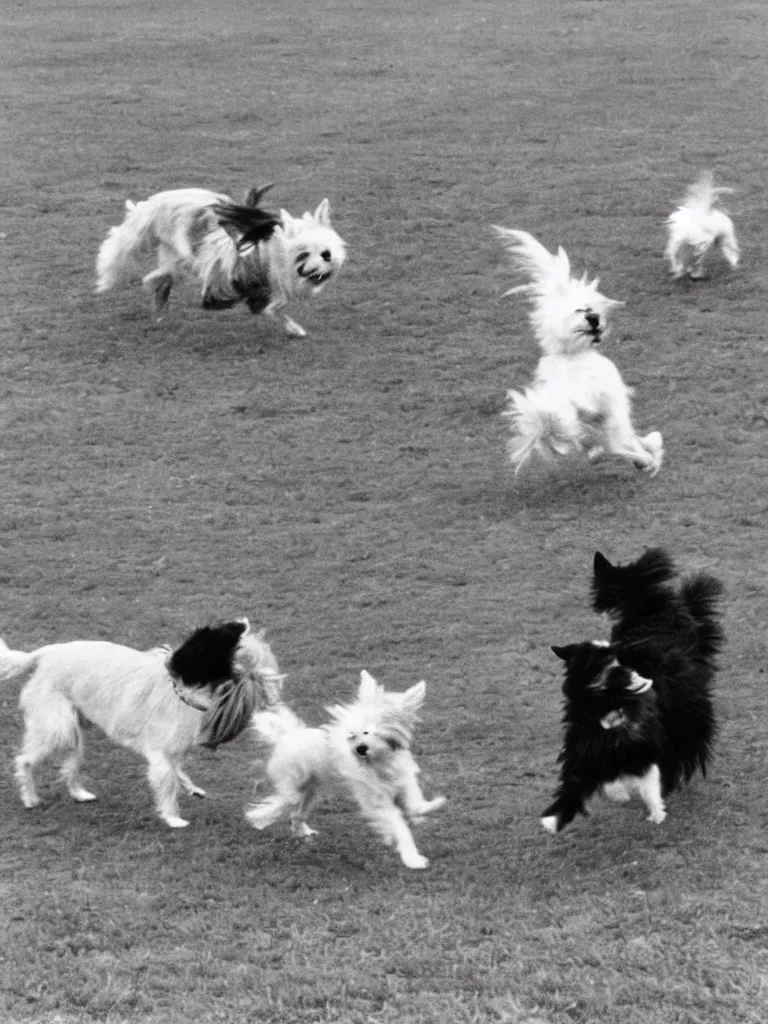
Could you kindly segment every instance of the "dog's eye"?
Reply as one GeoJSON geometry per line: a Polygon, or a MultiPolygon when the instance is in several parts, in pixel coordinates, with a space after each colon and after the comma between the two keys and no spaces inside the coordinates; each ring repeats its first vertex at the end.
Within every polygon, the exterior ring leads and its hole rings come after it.
{"type": "Polygon", "coordinates": [[[331,251],[326,249],[321,252],[321,257],[325,262],[330,262],[331,258],[331,251]]]}
{"type": "Polygon", "coordinates": [[[400,749],[400,745],[397,740],[391,739],[387,739],[387,743],[392,751],[396,751],[400,749]]]}

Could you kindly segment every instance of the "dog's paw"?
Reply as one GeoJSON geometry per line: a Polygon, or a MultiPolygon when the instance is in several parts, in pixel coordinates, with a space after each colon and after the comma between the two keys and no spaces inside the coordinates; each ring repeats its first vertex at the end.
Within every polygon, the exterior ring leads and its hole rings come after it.
{"type": "Polygon", "coordinates": [[[546,831],[553,835],[558,832],[558,821],[557,816],[552,815],[543,817],[540,820],[543,827],[546,831]]]}
{"type": "Polygon", "coordinates": [[[662,808],[657,808],[651,811],[646,820],[655,824],[661,824],[666,820],[667,813],[665,808],[661,807],[662,808]]]}
{"type": "Polygon", "coordinates": [[[85,789],[84,787],[77,786],[70,789],[69,792],[73,799],[78,802],[87,802],[94,801],[97,799],[96,795],[85,789]]]}
{"type": "Polygon", "coordinates": [[[403,864],[410,869],[417,870],[422,870],[428,868],[429,862],[427,858],[417,853],[413,854],[402,854],[401,857],[403,864]]]}
{"type": "Polygon", "coordinates": [[[284,317],[284,328],[287,335],[294,337],[307,337],[306,332],[303,327],[289,317],[284,317]]]}
{"type": "Polygon", "coordinates": [[[300,822],[300,823],[291,827],[291,834],[297,838],[309,838],[318,834],[316,830],[312,828],[305,822],[300,822]]]}
{"type": "Polygon", "coordinates": [[[188,821],[178,816],[168,815],[170,816],[163,816],[163,819],[170,828],[181,828],[186,827],[190,824],[188,821]]]}
{"type": "Polygon", "coordinates": [[[414,809],[411,816],[413,821],[419,822],[425,815],[439,809],[445,805],[447,798],[441,795],[429,801],[425,801],[418,807],[414,809]]]}

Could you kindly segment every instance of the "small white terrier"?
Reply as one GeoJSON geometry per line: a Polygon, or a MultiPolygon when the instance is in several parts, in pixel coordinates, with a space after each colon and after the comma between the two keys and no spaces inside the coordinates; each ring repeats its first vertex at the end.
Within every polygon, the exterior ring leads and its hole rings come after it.
{"type": "Polygon", "coordinates": [[[446,803],[442,796],[426,801],[418,783],[419,768],[410,749],[413,730],[426,691],[423,680],[404,692],[388,692],[363,670],[356,701],[350,705],[338,705],[328,708],[332,721],[319,728],[309,728],[283,703],[253,716],[255,733],[272,749],[265,770],[275,793],[246,810],[246,818],[256,829],[264,829],[288,815],[293,836],[304,837],[316,834],[304,820],[320,788],[334,782],[342,785],[356,801],[363,816],[388,845],[394,845],[403,863],[411,869],[426,869],[429,861],[418,852],[406,816],[415,821],[446,803]]]}
{"type": "Polygon", "coordinates": [[[661,434],[655,431],[643,437],[637,435],[631,421],[631,390],[625,385],[614,363],[594,348],[605,337],[608,311],[621,303],[598,292],[599,279],[572,278],[568,256],[561,246],[553,256],[530,233],[499,227],[494,228],[506,246],[516,268],[529,276],[529,282],[511,289],[504,294],[526,293],[534,304],[530,319],[543,354],[537,366],[533,384],[522,392],[508,390],[508,406],[503,415],[511,418],[514,432],[509,444],[509,455],[517,473],[535,451],[544,456],[564,456],[572,452],[585,452],[591,461],[606,451],[632,461],[635,466],[654,476],[662,465],[663,445],[661,434]]]}
{"type": "Polygon", "coordinates": [[[704,259],[713,245],[718,246],[724,258],[732,268],[738,267],[740,251],[733,223],[726,211],[716,206],[719,195],[733,192],[731,188],[714,186],[713,172],[707,170],[688,190],[682,203],[670,216],[667,221],[668,238],[665,253],[673,278],[678,279],[686,275],[692,280],[704,278],[704,259]]]}
{"type": "Polygon", "coordinates": [[[34,780],[34,767],[55,754],[61,757],[61,773],[72,799],[83,802],[97,799],[82,783],[80,768],[83,751],[81,716],[100,727],[113,741],[142,755],[148,761],[148,776],[160,817],[172,828],[187,826],[178,809],[179,785],[190,795],[205,796],[182,769],[183,756],[196,745],[217,746],[235,738],[249,725],[254,709],[279,701],[282,677],[274,656],[262,633],[250,634],[247,618],[197,630],[174,652],[164,647],[143,651],[105,641],[77,641],[48,645],[29,653],[11,650],[0,640],[0,681],[23,681],[20,703],[24,716],[24,736],[21,750],[14,762],[22,803],[30,809],[40,803],[34,780]]]}
{"type": "Polygon", "coordinates": [[[329,201],[325,198],[314,212],[295,219],[283,209],[277,217],[260,208],[261,198],[270,186],[250,190],[241,206],[226,195],[194,187],[160,192],[139,203],[126,202],[127,214],[121,225],[111,228],[98,253],[96,293],[102,293],[141,276],[141,263],[156,256],[157,268],[142,277],[142,283],[153,294],[155,315],[163,315],[173,284],[185,276],[196,276],[201,283],[202,307],[211,310],[226,309],[244,301],[253,314],[281,315],[287,335],[307,336],[303,328],[283,312],[290,300],[309,298],[320,293],[335,277],[345,260],[346,245],[331,226],[329,201]]]}

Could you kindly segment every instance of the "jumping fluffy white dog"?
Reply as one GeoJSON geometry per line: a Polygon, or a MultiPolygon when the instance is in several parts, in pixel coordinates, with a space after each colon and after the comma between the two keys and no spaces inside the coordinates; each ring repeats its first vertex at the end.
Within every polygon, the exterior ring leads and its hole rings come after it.
{"type": "Polygon", "coordinates": [[[158,268],[144,275],[141,282],[153,295],[156,316],[163,314],[174,283],[190,274],[200,280],[203,309],[220,310],[245,302],[252,314],[281,315],[287,335],[306,336],[306,331],[283,311],[291,300],[315,297],[337,276],[346,256],[345,243],[331,226],[329,201],[324,198],[313,214],[307,212],[297,219],[282,209],[278,217],[262,209],[259,203],[270,185],[248,191],[243,205],[236,204],[229,196],[198,188],[187,188],[160,192],[137,204],[127,200],[124,223],[111,228],[98,253],[96,293],[102,293],[141,277],[141,263],[156,256],[158,268]]]}
{"type": "Polygon", "coordinates": [[[734,191],[726,187],[715,187],[712,172],[708,171],[703,173],[698,181],[689,188],[683,201],[667,220],[668,239],[665,254],[672,275],[676,280],[686,275],[691,279],[700,279],[705,276],[704,261],[707,254],[713,246],[717,246],[728,264],[734,269],[739,263],[740,251],[733,223],[726,211],[716,206],[719,195],[734,191]]]}
{"type": "Polygon", "coordinates": [[[20,701],[24,716],[23,746],[15,761],[16,776],[23,804],[30,809],[40,803],[34,780],[34,767],[57,754],[61,759],[61,773],[71,796],[78,802],[97,799],[84,785],[79,771],[83,752],[81,716],[100,727],[113,741],[142,755],[148,762],[148,777],[160,817],[172,828],[188,825],[178,812],[179,785],[190,795],[204,796],[204,790],[195,785],[182,768],[183,756],[196,745],[215,747],[236,738],[249,725],[254,709],[279,701],[282,678],[275,657],[261,634],[250,633],[247,618],[197,630],[174,652],[165,647],[142,651],[105,641],[77,641],[48,645],[29,653],[11,650],[0,640],[0,682],[23,682],[20,701]]]}
{"type": "Polygon", "coordinates": [[[246,819],[256,828],[262,830],[288,815],[292,834],[298,838],[316,834],[304,820],[319,789],[331,783],[340,783],[355,799],[364,818],[388,845],[394,845],[403,863],[411,869],[426,869],[428,862],[417,849],[406,817],[417,820],[446,803],[443,796],[426,801],[418,783],[419,768],[410,749],[414,725],[425,694],[425,682],[420,682],[404,692],[387,692],[364,670],[355,703],[330,707],[331,722],[319,728],[309,728],[284,704],[254,715],[253,724],[258,737],[271,748],[265,771],[275,793],[246,810],[246,819]]]}
{"type": "Polygon", "coordinates": [[[635,431],[631,417],[630,391],[613,362],[594,348],[605,336],[608,310],[622,304],[598,292],[599,279],[572,278],[569,259],[562,246],[554,256],[527,232],[498,227],[494,228],[505,245],[516,268],[530,279],[504,294],[526,293],[534,304],[530,320],[543,355],[539,361],[532,385],[523,391],[510,390],[504,415],[512,419],[513,431],[508,453],[517,473],[535,451],[548,458],[583,451],[592,461],[604,452],[616,454],[653,476],[662,465],[663,445],[661,433],[654,431],[641,438],[635,431]]]}

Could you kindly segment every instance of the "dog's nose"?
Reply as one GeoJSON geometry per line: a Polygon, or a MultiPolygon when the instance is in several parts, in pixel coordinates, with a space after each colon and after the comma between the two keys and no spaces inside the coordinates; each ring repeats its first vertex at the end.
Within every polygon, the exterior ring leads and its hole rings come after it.
{"type": "Polygon", "coordinates": [[[597,329],[600,323],[600,318],[598,314],[591,312],[585,313],[585,318],[588,324],[593,330],[597,329]]]}
{"type": "Polygon", "coordinates": [[[364,743],[361,743],[356,746],[355,750],[358,755],[362,757],[366,755],[368,751],[368,745],[364,743]]]}

